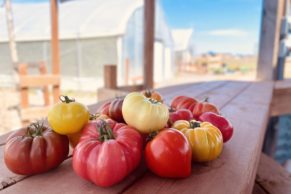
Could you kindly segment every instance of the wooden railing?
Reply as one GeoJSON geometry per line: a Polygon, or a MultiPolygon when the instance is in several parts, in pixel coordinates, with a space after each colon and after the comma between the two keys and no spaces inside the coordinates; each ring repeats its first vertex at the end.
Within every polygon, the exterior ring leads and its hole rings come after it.
{"type": "Polygon", "coordinates": [[[60,92],[59,90],[60,86],[60,75],[53,75],[47,74],[47,70],[43,61],[38,63],[30,64],[20,64],[18,67],[19,76],[19,80],[20,102],[20,111],[22,123],[25,124],[25,123],[38,118],[44,118],[47,114],[51,103],[50,100],[49,86],[53,86],[53,101],[55,104],[58,100],[60,92]],[[29,103],[29,88],[41,88],[43,93],[44,106],[35,107],[31,107],[29,103]],[[40,75],[28,75],[28,69],[32,67],[39,68],[40,75]]]}

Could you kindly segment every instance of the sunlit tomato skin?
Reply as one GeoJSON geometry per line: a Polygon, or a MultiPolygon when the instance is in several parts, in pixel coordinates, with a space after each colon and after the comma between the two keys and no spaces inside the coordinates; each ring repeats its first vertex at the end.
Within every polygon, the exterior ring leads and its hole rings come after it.
{"type": "Polygon", "coordinates": [[[170,109],[169,119],[168,123],[170,127],[175,121],[180,120],[187,120],[189,121],[193,119],[193,115],[191,111],[187,109],[182,109],[176,110],[170,109]]]}
{"type": "Polygon", "coordinates": [[[49,110],[48,117],[48,121],[53,130],[58,133],[61,134],[65,135],[72,134],[79,132],[82,128],[88,121],[90,116],[89,112],[86,106],[82,104],[70,99],[66,96],[62,96],[64,97],[59,99],[62,101],[56,104],[49,110]]]}
{"type": "Polygon", "coordinates": [[[154,173],[159,176],[163,177],[172,178],[181,178],[188,177],[191,173],[191,160],[192,152],[189,144],[185,136],[180,132],[174,129],[169,128],[161,131],[150,141],[147,144],[145,150],[145,159],[147,167],[154,173]]]}
{"type": "Polygon", "coordinates": [[[9,170],[17,174],[28,175],[36,174],[45,172],[50,170],[56,167],[62,163],[67,157],[69,150],[69,142],[67,137],[56,133],[49,128],[38,123],[35,123],[26,128],[23,128],[13,133],[7,138],[4,150],[4,159],[5,163],[9,170]]]}
{"type": "Polygon", "coordinates": [[[73,168],[76,173],[83,178],[92,182],[99,186],[108,187],[118,183],[124,179],[128,175],[139,165],[141,159],[142,149],[142,139],[140,134],[134,129],[122,123],[118,123],[110,119],[105,120],[98,120],[88,123],[84,129],[79,143],[75,148],[73,154],[73,168]]]}
{"type": "Polygon", "coordinates": [[[200,115],[206,112],[212,112],[218,114],[219,114],[219,111],[217,107],[213,104],[206,101],[201,101],[203,102],[198,102],[195,106],[192,113],[193,113],[193,115],[194,119],[198,120],[200,115]]]}
{"type": "Polygon", "coordinates": [[[171,107],[175,109],[176,110],[183,109],[187,109],[191,111],[192,112],[195,106],[198,102],[195,98],[193,98],[186,96],[178,96],[174,98],[171,102],[171,107]]]}
{"type": "Polygon", "coordinates": [[[223,146],[223,138],[221,133],[219,129],[210,123],[206,122],[200,122],[193,120],[192,121],[178,120],[173,124],[173,128],[180,130],[187,138],[192,148],[192,160],[198,162],[203,162],[210,161],[215,159],[221,154],[223,146]]]}
{"type": "Polygon", "coordinates": [[[130,126],[136,128],[139,132],[144,133],[149,133],[164,128],[166,125],[169,118],[169,112],[168,107],[164,104],[152,99],[146,97],[140,93],[136,92],[132,92],[125,97],[122,108],[122,112],[125,122],[130,126]]]}
{"type": "Polygon", "coordinates": [[[110,103],[109,108],[108,116],[114,120],[118,122],[123,122],[124,124],[124,121],[122,113],[123,98],[117,98],[115,99],[110,103]]]}
{"type": "Polygon", "coordinates": [[[203,122],[208,122],[212,124],[218,128],[221,132],[223,137],[223,141],[224,143],[228,141],[232,137],[233,133],[233,127],[229,120],[228,120],[224,117],[215,113],[210,112],[206,112],[201,115],[200,114],[199,120],[203,122]]]}
{"type": "Polygon", "coordinates": [[[162,103],[163,101],[163,99],[160,93],[154,90],[146,90],[142,91],[142,93],[145,97],[150,98],[162,103]]]}

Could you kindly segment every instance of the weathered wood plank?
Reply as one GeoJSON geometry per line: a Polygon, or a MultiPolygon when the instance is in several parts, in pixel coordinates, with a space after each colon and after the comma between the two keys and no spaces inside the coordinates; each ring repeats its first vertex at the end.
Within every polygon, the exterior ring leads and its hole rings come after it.
{"type": "Polygon", "coordinates": [[[270,194],[266,192],[259,184],[255,183],[252,193],[253,194],[270,194]]]}
{"type": "Polygon", "coordinates": [[[197,98],[200,100],[202,100],[207,97],[209,97],[208,100],[210,102],[216,105],[220,109],[230,102],[234,98],[238,95],[249,86],[250,86],[251,82],[243,82],[235,81],[231,81],[218,88],[213,89],[206,93],[198,96],[197,98]]]}
{"type": "Polygon", "coordinates": [[[61,80],[59,75],[24,75],[19,77],[20,87],[42,87],[50,85],[60,85],[60,80],[61,80]]]}
{"type": "Polygon", "coordinates": [[[212,90],[219,88],[226,84],[227,83],[223,81],[219,81],[217,82],[213,82],[203,83],[196,85],[197,84],[189,85],[189,86],[182,89],[177,89],[174,91],[173,91],[166,93],[161,92],[163,95],[165,103],[169,105],[171,100],[176,96],[180,95],[184,95],[197,98],[197,97],[205,94],[206,96],[206,93],[211,91],[212,90]]]}
{"type": "Polygon", "coordinates": [[[286,80],[282,81],[276,81],[275,84],[273,95],[273,97],[271,107],[271,115],[274,116],[278,116],[291,113],[291,105],[290,101],[291,91],[291,80],[286,80]]]}
{"type": "Polygon", "coordinates": [[[256,179],[256,183],[258,184],[266,191],[270,194],[284,194],[291,193],[291,175],[281,166],[277,163],[271,158],[264,154],[261,154],[260,162],[258,168],[256,179]]]}
{"type": "Polygon", "coordinates": [[[230,142],[226,143],[222,155],[216,160],[208,163],[198,164],[194,164],[192,170],[192,175],[185,179],[163,179],[153,175],[152,173],[146,173],[144,177],[136,182],[133,186],[128,189],[125,193],[182,193],[213,193],[214,189],[216,194],[235,193],[251,193],[253,187],[258,161],[258,155],[261,151],[262,143],[269,113],[269,104],[271,100],[273,86],[272,83],[254,83],[245,90],[222,109],[222,113],[231,120],[235,128],[234,135],[230,142]]]}
{"type": "Polygon", "coordinates": [[[130,185],[138,178],[142,175],[145,170],[143,164],[133,173],[128,176],[129,177],[117,185],[107,188],[102,188],[95,185],[89,182],[84,180],[76,175],[73,170],[71,164],[72,160],[68,159],[62,164],[57,168],[49,172],[33,176],[23,180],[12,186],[8,187],[1,192],[8,194],[23,193],[23,192],[33,194],[49,194],[53,193],[56,194],[60,194],[67,193],[74,194],[87,193],[85,194],[94,193],[120,193],[130,185]]]}

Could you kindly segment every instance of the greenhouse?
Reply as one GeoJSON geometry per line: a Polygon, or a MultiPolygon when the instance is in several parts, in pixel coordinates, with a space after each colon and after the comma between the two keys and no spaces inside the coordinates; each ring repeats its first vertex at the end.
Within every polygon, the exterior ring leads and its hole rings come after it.
{"type": "MultiPolygon", "coordinates": [[[[59,32],[61,59],[61,71],[62,79],[71,78],[78,79],[79,83],[87,79],[95,79],[94,88],[103,86],[103,68],[104,64],[117,64],[118,74],[118,84],[122,85],[125,83],[132,84],[138,82],[142,82],[143,44],[143,0],[127,0],[119,1],[109,0],[105,1],[101,0],[77,0],[61,3],[59,6],[59,32]]],[[[51,67],[50,62],[50,11],[49,2],[46,3],[22,4],[13,3],[14,28],[19,60],[20,63],[44,61],[48,69],[51,67]]],[[[168,26],[162,9],[157,0],[156,12],[154,53],[155,83],[171,77],[174,71],[174,51],[171,31],[168,26]]],[[[0,29],[0,75],[11,75],[13,71],[13,67],[10,57],[9,43],[5,17],[5,10],[2,6],[0,9],[0,26],[5,26],[0,29]]]]}

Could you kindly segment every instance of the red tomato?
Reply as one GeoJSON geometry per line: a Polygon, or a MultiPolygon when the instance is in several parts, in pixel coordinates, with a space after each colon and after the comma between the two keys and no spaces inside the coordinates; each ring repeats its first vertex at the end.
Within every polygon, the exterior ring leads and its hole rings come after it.
{"type": "Polygon", "coordinates": [[[193,110],[195,106],[198,102],[195,98],[193,98],[185,96],[178,96],[174,98],[171,102],[171,107],[177,110],[180,109],[187,109],[191,111],[193,111],[193,110]]]}
{"type": "Polygon", "coordinates": [[[69,141],[67,136],[58,134],[49,128],[38,123],[34,123],[27,127],[28,128],[23,128],[13,133],[8,137],[5,145],[4,154],[4,160],[7,167],[13,172],[19,174],[26,175],[30,175],[45,172],[56,167],[62,163],[67,157],[69,150],[69,141]]]}
{"type": "Polygon", "coordinates": [[[112,101],[106,103],[101,106],[97,111],[97,113],[109,116],[112,119],[118,122],[122,122],[125,123],[124,119],[123,118],[122,111],[122,107],[124,98],[117,98],[112,101]]]}
{"type": "Polygon", "coordinates": [[[111,103],[112,102],[108,102],[104,104],[99,108],[97,109],[97,113],[104,114],[105,115],[109,115],[109,107],[111,103]]]}
{"type": "Polygon", "coordinates": [[[145,159],[147,166],[151,171],[159,176],[163,177],[174,178],[181,178],[189,176],[191,173],[191,163],[192,151],[190,146],[186,138],[180,131],[174,129],[168,128],[170,129],[165,129],[158,133],[151,141],[147,143],[145,150],[145,159]]]}
{"type": "Polygon", "coordinates": [[[206,112],[201,115],[200,114],[199,120],[204,122],[208,122],[212,124],[218,128],[221,132],[223,137],[223,141],[224,143],[226,142],[232,137],[233,133],[233,127],[232,125],[227,119],[220,115],[210,112],[206,112]]]}
{"type": "Polygon", "coordinates": [[[110,104],[109,108],[109,112],[108,116],[114,120],[118,122],[122,122],[123,123],[125,122],[123,118],[122,111],[122,107],[124,98],[117,98],[113,100],[110,104]]]}
{"type": "Polygon", "coordinates": [[[171,126],[175,121],[180,120],[185,120],[189,121],[193,119],[193,115],[191,111],[187,109],[183,109],[175,110],[171,109],[169,110],[170,112],[168,124],[171,126]]]}
{"type": "Polygon", "coordinates": [[[118,123],[110,119],[105,120],[97,120],[86,125],[83,131],[80,141],[74,150],[73,157],[73,168],[76,173],[83,178],[103,187],[107,187],[115,184],[121,181],[139,165],[141,159],[142,145],[142,139],[140,134],[134,129],[122,123],[118,123]]]}
{"type": "Polygon", "coordinates": [[[212,112],[218,114],[219,114],[219,110],[218,109],[214,104],[207,102],[207,98],[206,100],[202,102],[198,102],[195,106],[192,112],[193,113],[193,117],[196,119],[198,119],[201,114],[207,112],[212,112]]]}

